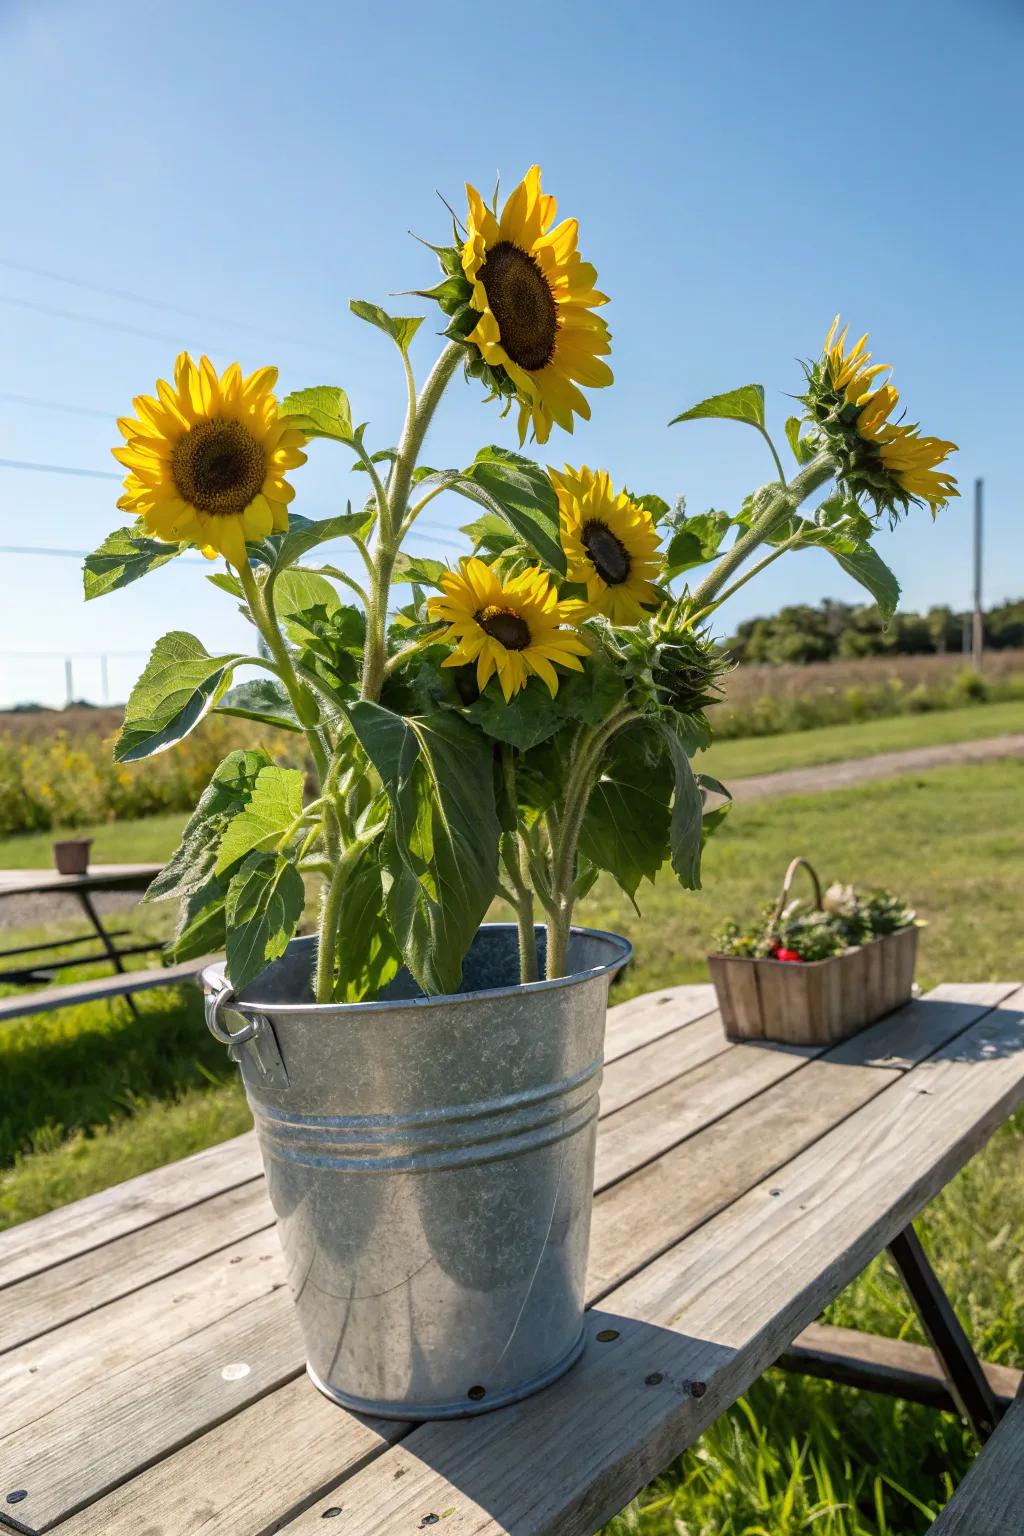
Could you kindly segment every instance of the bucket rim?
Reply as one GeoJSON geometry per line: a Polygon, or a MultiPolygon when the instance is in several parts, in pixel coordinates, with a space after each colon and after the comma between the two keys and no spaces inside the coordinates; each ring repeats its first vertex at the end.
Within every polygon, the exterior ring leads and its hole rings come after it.
{"type": "MultiPolygon", "coordinates": [[[[354,1003],[318,1003],[309,1000],[296,1002],[260,1002],[257,998],[234,995],[228,1005],[232,1011],[241,1014],[264,1014],[271,1017],[307,1014],[315,1010],[322,1017],[336,1015],[345,1017],[410,1009],[426,1009],[477,1000],[535,994],[570,987],[620,971],[632,958],[633,944],[622,935],[607,930],[571,925],[570,935],[605,940],[616,952],[606,963],[562,977],[423,997],[372,1000],[354,1003]]],[[[224,960],[203,968],[199,978],[205,993],[218,993],[227,985],[224,960]]],[[[516,923],[482,923],[476,931],[518,931],[516,923]]],[[[316,945],[316,935],[305,935],[292,940],[287,948],[316,945]]],[[[256,978],[243,992],[257,986],[260,978],[256,978]]]]}

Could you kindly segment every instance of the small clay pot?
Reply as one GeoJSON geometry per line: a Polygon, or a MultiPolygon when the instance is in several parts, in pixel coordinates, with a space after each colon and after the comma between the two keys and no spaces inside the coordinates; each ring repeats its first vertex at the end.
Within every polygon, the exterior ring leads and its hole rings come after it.
{"type": "Polygon", "coordinates": [[[89,853],[93,840],[89,838],[79,838],[75,839],[59,840],[53,843],[54,860],[58,872],[63,875],[77,875],[87,873],[89,865],[89,853]]]}

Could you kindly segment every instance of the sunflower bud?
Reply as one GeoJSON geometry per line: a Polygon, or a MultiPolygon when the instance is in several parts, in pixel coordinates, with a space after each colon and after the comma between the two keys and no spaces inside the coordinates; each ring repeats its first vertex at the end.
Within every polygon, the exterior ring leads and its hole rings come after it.
{"type": "Polygon", "coordinates": [[[733,666],[730,658],[719,650],[709,630],[695,631],[687,626],[689,603],[685,598],[649,618],[646,623],[622,634],[623,658],[631,678],[631,689],[636,706],[648,712],[670,711],[703,722],[704,711],[722,697],[720,678],[733,666]]]}

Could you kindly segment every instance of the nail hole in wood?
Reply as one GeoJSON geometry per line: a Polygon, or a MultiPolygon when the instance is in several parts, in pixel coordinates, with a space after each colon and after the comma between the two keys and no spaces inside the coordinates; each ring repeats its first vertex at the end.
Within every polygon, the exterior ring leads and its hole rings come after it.
{"type": "Polygon", "coordinates": [[[651,1386],[655,1386],[661,1383],[664,1378],[662,1373],[655,1372],[648,1375],[645,1379],[645,1384],[651,1386]]]}
{"type": "Polygon", "coordinates": [[[620,1334],[618,1330],[612,1329],[601,1329],[595,1336],[597,1341],[602,1343],[611,1342],[619,1338],[620,1334]]]}

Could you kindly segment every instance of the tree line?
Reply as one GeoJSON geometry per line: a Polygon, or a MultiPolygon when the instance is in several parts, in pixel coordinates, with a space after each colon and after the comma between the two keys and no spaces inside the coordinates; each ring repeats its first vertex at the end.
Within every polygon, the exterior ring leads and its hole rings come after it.
{"type": "MultiPolygon", "coordinates": [[[[876,605],[859,606],[827,599],[816,606],[802,604],[785,607],[774,615],[744,620],[727,642],[727,649],[737,662],[778,664],[805,663],[872,656],[959,653],[970,648],[970,614],[939,604],[922,613],[898,611],[886,626],[876,605]]],[[[1024,598],[996,605],[983,615],[984,643],[991,649],[1024,648],[1024,598]]]]}

